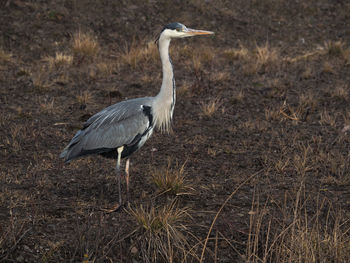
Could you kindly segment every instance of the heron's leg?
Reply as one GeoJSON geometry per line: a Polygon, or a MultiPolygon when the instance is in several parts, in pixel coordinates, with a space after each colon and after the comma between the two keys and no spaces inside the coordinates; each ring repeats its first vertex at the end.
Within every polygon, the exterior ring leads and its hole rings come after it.
{"type": "Polygon", "coordinates": [[[124,148],[123,146],[122,146],[117,149],[118,156],[117,157],[117,162],[116,169],[118,186],[119,196],[119,203],[118,203],[111,208],[101,209],[104,211],[109,213],[117,211],[122,207],[122,201],[121,184],[121,175],[120,166],[121,158],[121,154],[124,148]]]}
{"type": "Polygon", "coordinates": [[[120,166],[121,158],[121,154],[124,148],[123,146],[122,146],[117,149],[118,154],[117,159],[116,171],[117,175],[118,186],[119,196],[119,204],[121,207],[122,203],[121,186],[121,175],[120,166]]]}
{"type": "Polygon", "coordinates": [[[126,183],[127,199],[127,203],[129,206],[129,157],[126,161],[125,168],[125,173],[126,183]]]}

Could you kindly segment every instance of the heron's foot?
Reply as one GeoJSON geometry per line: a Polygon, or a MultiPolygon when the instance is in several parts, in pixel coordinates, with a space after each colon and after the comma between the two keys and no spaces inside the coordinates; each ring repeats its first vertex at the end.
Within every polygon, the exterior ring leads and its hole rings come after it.
{"type": "Polygon", "coordinates": [[[120,210],[124,205],[125,204],[117,203],[110,208],[101,208],[101,210],[107,213],[117,212],[120,211],[120,210]]]}

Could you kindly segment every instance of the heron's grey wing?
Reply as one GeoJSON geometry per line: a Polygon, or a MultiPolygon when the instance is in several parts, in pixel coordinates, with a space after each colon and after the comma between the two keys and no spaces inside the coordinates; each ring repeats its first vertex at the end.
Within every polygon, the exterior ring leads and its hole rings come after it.
{"type": "Polygon", "coordinates": [[[88,127],[85,135],[81,143],[82,149],[90,151],[90,150],[99,149],[117,148],[121,146],[130,144],[136,137],[142,135],[148,128],[151,125],[149,117],[145,114],[142,106],[141,105],[136,109],[129,111],[122,110],[119,114],[114,112],[109,114],[105,113],[98,118],[88,127]]]}
{"type": "Polygon", "coordinates": [[[83,129],[79,130],[68,145],[61,154],[61,158],[65,158],[66,162],[78,157],[81,156],[92,153],[100,153],[107,149],[119,148],[120,146],[130,144],[137,136],[141,136],[152,124],[152,119],[150,114],[150,98],[143,98],[125,101],[112,105],[94,115],[84,124],[83,129]]]}

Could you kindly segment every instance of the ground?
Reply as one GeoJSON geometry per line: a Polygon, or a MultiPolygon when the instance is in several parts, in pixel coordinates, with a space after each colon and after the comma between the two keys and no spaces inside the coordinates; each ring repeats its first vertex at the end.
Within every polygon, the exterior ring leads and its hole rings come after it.
{"type": "Polygon", "coordinates": [[[289,0],[236,1],[75,1],[71,0],[45,1],[6,0],[0,2],[0,190],[0,262],[9,262],[210,262],[349,262],[350,172],[350,47],[350,3],[344,0],[293,1],[289,0]],[[130,98],[156,95],[161,85],[161,66],[154,41],[164,25],[176,21],[193,28],[215,31],[214,36],[175,40],[170,45],[177,86],[177,99],[171,133],[156,132],[143,148],[131,157],[131,207],[112,213],[102,211],[117,201],[118,194],[114,170],[115,161],[94,155],[65,165],[58,155],[75,133],[90,116],[111,104],[130,98]],[[173,191],[164,192],[155,182],[155,175],[160,173],[162,178],[176,173],[184,182],[173,191]],[[174,216],[148,228],[139,214],[159,213],[159,210],[174,216]],[[156,238],[168,245],[163,250],[157,247],[156,238]],[[171,229],[180,235],[163,234],[164,229],[171,229]]]}

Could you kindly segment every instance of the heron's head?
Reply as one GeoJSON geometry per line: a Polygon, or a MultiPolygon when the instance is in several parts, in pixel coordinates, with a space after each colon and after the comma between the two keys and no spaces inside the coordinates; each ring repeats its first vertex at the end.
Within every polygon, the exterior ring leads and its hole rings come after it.
{"type": "Polygon", "coordinates": [[[171,23],[165,26],[159,35],[157,39],[157,41],[162,37],[170,39],[173,38],[181,38],[194,36],[199,35],[207,35],[214,34],[214,32],[209,31],[199,30],[188,28],[184,25],[180,23],[174,22],[176,23],[171,23]]]}

